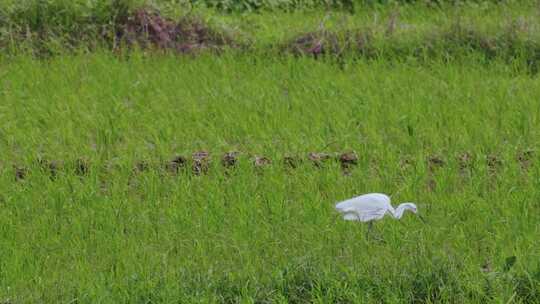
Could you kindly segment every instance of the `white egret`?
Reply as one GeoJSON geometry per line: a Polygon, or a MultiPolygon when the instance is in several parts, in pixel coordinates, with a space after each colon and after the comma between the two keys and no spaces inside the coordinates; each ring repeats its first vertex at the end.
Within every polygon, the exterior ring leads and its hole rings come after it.
{"type": "Polygon", "coordinates": [[[418,215],[421,220],[424,221],[422,217],[417,214],[417,208],[415,204],[408,202],[400,204],[395,210],[391,204],[391,200],[389,196],[381,193],[371,193],[362,195],[337,203],[335,207],[343,216],[344,220],[355,221],[368,222],[369,226],[368,227],[367,236],[369,239],[369,234],[372,229],[373,220],[380,220],[388,213],[396,219],[400,219],[406,210],[408,210],[418,215]]]}
{"type": "MultiPolygon", "coordinates": [[[[343,216],[344,219],[354,221],[369,222],[382,219],[388,213],[396,219],[400,219],[406,210],[410,211],[417,214],[417,206],[413,203],[408,202],[400,204],[395,210],[391,204],[390,196],[380,193],[371,193],[362,195],[337,203],[335,207],[343,216]]],[[[423,219],[419,215],[419,219],[423,219]]]]}

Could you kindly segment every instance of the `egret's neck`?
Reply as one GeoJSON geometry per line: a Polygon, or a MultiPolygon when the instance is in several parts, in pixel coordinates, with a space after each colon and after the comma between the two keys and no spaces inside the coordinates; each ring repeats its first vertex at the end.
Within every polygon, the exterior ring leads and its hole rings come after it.
{"type": "Polygon", "coordinates": [[[406,209],[407,210],[414,210],[410,203],[402,203],[404,204],[400,204],[393,213],[394,218],[399,219],[402,217],[406,209]]]}

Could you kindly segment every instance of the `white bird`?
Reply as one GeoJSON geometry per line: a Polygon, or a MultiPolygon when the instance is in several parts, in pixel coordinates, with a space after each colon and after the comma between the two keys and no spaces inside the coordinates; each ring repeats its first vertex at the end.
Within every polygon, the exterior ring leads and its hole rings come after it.
{"type": "MultiPolygon", "coordinates": [[[[417,208],[415,204],[408,202],[400,204],[395,210],[391,204],[390,196],[380,193],[370,193],[362,195],[337,203],[335,207],[343,216],[344,220],[367,222],[381,219],[388,213],[396,219],[400,219],[406,210],[410,211],[417,214],[417,208]]],[[[423,219],[419,216],[422,221],[423,219]]]]}

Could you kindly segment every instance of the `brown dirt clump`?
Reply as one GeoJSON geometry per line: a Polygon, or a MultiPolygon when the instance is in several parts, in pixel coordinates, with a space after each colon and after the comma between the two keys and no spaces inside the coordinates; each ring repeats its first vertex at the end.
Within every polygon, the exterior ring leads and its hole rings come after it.
{"type": "Polygon", "coordinates": [[[531,164],[533,156],[534,156],[534,150],[529,149],[529,150],[522,151],[522,152],[518,154],[517,159],[520,164],[521,168],[524,170],[528,170],[531,164]]]}
{"type": "Polygon", "coordinates": [[[308,158],[316,167],[321,168],[323,165],[323,163],[328,161],[331,159],[331,155],[327,153],[321,153],[311,152],[308,154],[308,158]]]}
{"type": "Polygon", "coordinates": [[[18,181],[24,180],[26,177],[28,173],[28,169],[27,168],[22,166],[18,166],[14,165],[13,167],[15,175],[15,179],[18,181]]]}
{"type": "Polygon", "coordinates": [[[191,53],[202,50],[221,50],[226,47],[235,47],[239,45],[227,34],[212,28],[201,19],[193,17],[183,17],[177,22],[162,16],[157,11],[146,8],[141,8],[136,11],[119,25],[118,38],[130,44],[137,44],[143,47],[147,47],[152,46],[161,49],[169,49],[177,51],[181,53],[191,53]]]}
{"type": "Polygon", "coordinates": [[[185,167],[187,163],[187,159],[183,156],[181,155],[177,155],[166,164],[166,166],[165,166],[167,171],[174,174],[177,174],[180,169],[180,168],[185,167]]]}
{"type": "Polygon", "coordinates": [[[286,154],[283,159],[283,163],[285,166],[285,167],[293,169],[297,168],[302,162],[302,159],[299,157],[294,155],[286,154]]]}
{"type": "Polygon", "coordinates": [[[349,52],[356,52],[361,55],[370,57],[375,54],[374,50],[372,46],[373,35],[370,29],[359,29],[355,30],[346,30],[338,32],[325,30],[320,30],[301,34],[293,38],[284,44],[283,51],[298,55],[308,55],[317,58],[321,56],[328,55],[339,57],[349,52]]]}
{"type": "Polygon", "coordinates": [[[490,260],[486,260],[483,264],[482,262],[481,268],[480,268],[482,272],[486,273],[490,273],[494,271],[493,270],[492,264],[490,260]]]}
{"type": "Polygon", "coordinates": [[[415,161],[409,156],[405,156],[401,158],[399,163],[400,167],[402,170],[406,170],[414,166],[415,165],[415,161]]]}
{"type": "Polygon", "coordinates": [[[80,176],[83,176],[88,174],[89,170],[89,166],[88,161],[84,158],[80,158],[75,161],[75,173],[80,176]]]}
{"type": "Polygon", "coordinates": [[[150,166],[148,162],[143,160],[136,162],[134,170],[137,172],[143,172],[149,170],[150,166]]]}
{"type": "Polygon", "coordinates": [[[486,160],[488,168],[488,172],[492,174],[495,174],[500,167],[502,166],[502,162],[499,157],[493,154],[490,154],[486,156],[486,160]]]}
{"type": "Polygon", "coordinates": [[[194,174],[198,175],[209,172],[208,171],[210,159],[210,155],[209,152],[205,151],[199,151],[194,153],[193,153],[192,157],[193,161],[192,169],[194,174]]]}
{"type": "Polygon", "coordinates": [[[173,21],[165,19],[156,12],[145,9],[139,9],[133,13],[133,15],[129,17],[120,34],[121,38],[126,38],[130,42],[137,42],[143,45],[148,42],[162,48],[172,47],[172,40],[175,30],[175,24],[173,21]]]}
{"type": "Polygon", "coordinates": [[[468,152],[462,152],[458,157],[458,162],[459,168],[462,172],[463,171],[470,168],[472,166],[472,162],[473,160],[472,155],[468,152]]]}
{"type": "Polygon", "coordinates": [[[255,156],[253,160],[253,165],[257,168],[259,168],[267,166],[271,164],[271,160],[269,158],[262,156],[255,156]]]}
{"type": "Polygon", "coordinates": [[[323,30],[321,31],[311,32],[303,34],[293,39],[287,43],[285,49],[290,52],[296,55],[311,55],[316,57],[327,54],[337,54],[341,53],[341,49],[338,34],[323,30]]]}
{"type": "Polygon", "coordinates": [[[358,164],[358,156],[355,151],[352,151],[343,153],[339,156],[339,160],[341,164],[342,169],[349,169],[353,166],[354,166],[358,164]]]}
{"type": "Polygon", "coordinates": [[[49,174],[51,178],[56,178],[58,173],[63,167],[63,161],[49,160],[42,158],[38,158],[37,162],[42,169],[43,170],[49,174]]]}
{"type": "Polygon", "coordinates": [[[433,155],[429,157],[428,158],[428,170],[431,172],[435,171],[435,170],[444,166],[445,165],[445,161],[439,156],[433,155]]]}
{"type": "Polygon", "coordinates": [[[221,162],[224,168],[231,168],[236,166],[238,162],[238,158],[239,152],[235,151],[231,151],[226,153],[222,156],[221,162]]]}

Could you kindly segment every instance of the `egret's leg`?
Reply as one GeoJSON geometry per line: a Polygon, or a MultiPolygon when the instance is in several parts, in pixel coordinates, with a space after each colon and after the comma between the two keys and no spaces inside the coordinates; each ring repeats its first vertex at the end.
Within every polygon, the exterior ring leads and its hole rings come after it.
{"type": "Polygon", "coordinates": [[[369,241],[371,236],[375,241],[379,241],[384,243],[384,241],[382,237],[378,235],[377,234],[374,227],[373,221],[369,221],[368,223],[367,238],[369,241]]]}
{"type": "Polygon", "coordinates": [[[370,221],[368,223],[368,228],[366,232],[366,239],[369,240],[370,238],[370,236],[373,230],[373,223],[374,222],[370,221]]]}

